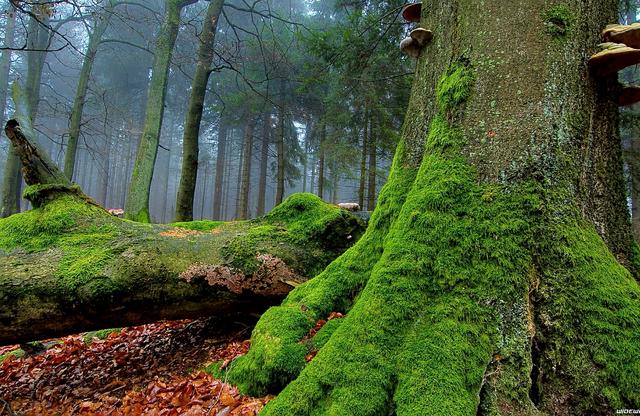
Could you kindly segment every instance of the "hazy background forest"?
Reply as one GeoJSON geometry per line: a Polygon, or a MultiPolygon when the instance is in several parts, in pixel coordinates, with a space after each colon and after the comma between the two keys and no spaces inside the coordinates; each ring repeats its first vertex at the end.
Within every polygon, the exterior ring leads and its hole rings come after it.
{"type": "MultiPolygon", "coordinates": [[[[199,152],[192,218],[231,219],[256,216],[271,209],[279,198],[278,183],[284,188],[284,196],[300,191],[313,192],[332,202],[360,202],[364,209],[373,210],[376,193],[385,181],[408,100],[413,65],[409,57],[402,57],[397,45],[407,28],[397,14],[404,2],[272,0],[257,1],[225,0],[217,26],[199,134],[199,152]],[[247,215],[240,211],[244,196],[247,215]]],[[[140,139],[144,128],[154,56],[158,54],[160,29],[170,0],[122,0],[2,1],[1,37],[4,45],[0,66],[0,100],[5,120],[12,115],[11,82],[27,85],[33,101],[32,116],[41,144],[60,167],[64,166],[76,117],[77,150],[72,167],[72,180],[106,208],[124,208],[140,139]],[[87,60],[96,56],[87,78],[87,60]],[[83,82],[87,91],[84,100],[80,92],[83,82]],[[39,89],[29,87],[40,77],[39,89]]],[[[149,198],[149,208],[152,222],[172,222],[176,217],[176,199],[180,185],[185,123],[209,1],[187,1],[180,11],[179,29],[170,63],[161,132],[149,198]]],[[[7,164],[8,140],[2,140],[0,147],[0,179],[3,184],[3,216],[16,212],[9,201],[20,192],[7,164]]],[[[27,201],[20,199],[20,210],[28,209],[27,201]]]]}

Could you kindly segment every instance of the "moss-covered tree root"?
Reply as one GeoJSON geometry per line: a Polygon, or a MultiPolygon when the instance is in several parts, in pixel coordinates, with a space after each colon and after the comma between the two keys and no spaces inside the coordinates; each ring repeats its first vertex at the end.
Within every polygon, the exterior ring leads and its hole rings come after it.
{"type": "Polygon", "coordinates": [[[451,65],[437,86],[438,113],[432,120],[422,164],[416,176],[402,170],[402,144],[391,177],[380,198],[388,205],[379,207],[366,236],[318,277],[293,291],[282,306],[266,311],[253,333],[250,354],[233,362],[228,371],[229,378],[251,394],[279,393],[267,406],[261,415],[398,415],[599,414],[619,408],[640,406],[640,365],[635,358],[640,354],[640,287],[631,274],[616,260],[591,223],[584,220],[563,190],[572,188],[560,179],[553,187],[546,187],[533,177],[508,183],[482,182],[461,151],[467,139],[455,122],[474,85],[474,72],[465,58],[451,65]],[[314,320],[328,313],[331,308],[347,313],[324,337],[319,354],[307,365],[304,358],[313,343],[302,342],[314,320]],[[375,223],[385,216],[385,226],[375,223]]]}
{"type": "Polygon", "coordinates": [[[100,207],[87,201],[78,189],[63,186],[46,185],[29,187],[24,195],[37,203],[38,208],[0,221],[0,344],[20,342],[103,328],[127,326],[163,319],[196,317],[229,312],[257,313],[281,300],[292,288],[320,271],[361,236],[363,226],[356,217],[309,194],[298,194],[291,197],[265,217],[252,221],[225,223],[205,221],[164,226],[135,223],[113,217],[100,207]]]}

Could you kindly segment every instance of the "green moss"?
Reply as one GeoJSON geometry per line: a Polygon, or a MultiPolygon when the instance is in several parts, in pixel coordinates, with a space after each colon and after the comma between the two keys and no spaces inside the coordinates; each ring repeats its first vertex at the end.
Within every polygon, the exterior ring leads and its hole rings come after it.
{"type": "MultiPolygon", "coordinates": [[[[353,229],[355,233],[356,228],[353,222],[355,217],[346,211],[324,202],[318,196],[308,193],[298,193],[289,197],[281,204],[273,209],[264,219],[269,223],[274,224],[283,223],[294,240],[303,241],[314,239],[344,248],[350,245],[350,241],[343,238],[345,230],[353,229]]],[[[352,236],[356,239],[361,236],[357,234],[352,236]]]]}
{"type": "Polygon", "coordinates": [[[309,346],[311,350],[318,350],[324,347],[329,340],[340,326],[342,322],[342,319],[335,319],[327,322],[316,334],[310,341],[309,346]]]}
{"type": "Polygon", "coordinates": [[[88,217],[107,215],[105,211],[97,207],[85,203],[79,197],[72,194],[68,194],[59,197],[42,207],[16,215],[0,221],[0,249],[8,252],[19,247],[31,252],[45,249],[58,243],[61,238],[88,217]]]}
{"type": "Polygon", "coordinates": [[[90,344],[95,339],[104,340],[112,334],[118,334],[123,330],[120,328],[113,328],[109,329],[105,329],[96,331],[89,332],[83,335],[83,340],[86,344],[90,344]]]}
{"type": "Polygon", "coordinates": [[[579,215],[560,217],[552,226],[550,236],[539,249],[543,252],[542,265],[545,278],[541,287],[542,330],[541,339],[545,346],[543,368],[551,379],[549,392],[546,396],[547,406],[552,407],[554,398],[559,397],[569,391],[581,400],[570,404],[577,413],[591,413],[605,402],[612,408],[637,408],[640,404],[640,391],[637,386],[640,375],[640,362],[630,357],[640,357],[640,287],[627,270],[618,263],[593,227],[578,219],[579,215]],[[553,372],[553,368],[563,368],[563,373],[553,372]]]}
{"type": "Polygon", "coordinates": [[[21,349],[16,349],[18,350],[11,351],[7,353],[0,355],[0,363],[1,363],[11,356],[17,358],[21,358],[25,356],[27,354],[21,349]]]}
{"type": "MultiPolygon", "coordinates": [[[[381,191],[378,206],[371,219],[364,235],[356,244],[328,266],[321,274],[292,291],[282,306],[272,308],[263,315],[252,334],[252,347],[247,355],[236,360],[228,371],[228,378],[248,394],[259,395],[278,391],[297,376],[305,364],[304,357],[307,349],[298,343],[309,331],[318,319],[324,318],[332,311],[349,309],[354,296],[366,285],[372,269],[380,257],[385,236],[399,212],[408,190],[416,174],[416,170],[403,164],[407,153],[402,142],[396,153],[388,182],[381,191]]],[[[273,218],[284,221],[293,209],[272,212],[273,218]]],[[[315,198],[307,197],[314,204],[315,198]]]]}
{"type": "Polygon", "coordinates": [[[171,226],[191,230],[204,232],[208,232],[217,229],[226,223],[222,221],[213,221],[203,220],[201,221],[183,222],[168,224],[171,226]]]}
{"type": "Polygon", "coordinates": [[[576,20],[574,15],[567,5],[561,4],[553,7],[545,11],[542,16],[545,22],[546,32],[553,36],[562,37],[567,35],[571,30],[576,20]]]}

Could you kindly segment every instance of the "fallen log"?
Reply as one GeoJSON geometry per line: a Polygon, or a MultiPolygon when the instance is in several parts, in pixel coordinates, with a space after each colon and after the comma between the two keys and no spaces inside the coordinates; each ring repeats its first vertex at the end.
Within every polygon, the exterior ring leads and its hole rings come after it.
{"type": "Polygon", "coordinates": [[[30,186],[23,195],[32,202],[35,209],[0,220],[0,345],[25,342],[98,329],[142,324],[164,319],[191,318],[238,312],[259,313],[279,301],[295,286],[318,273],[357,239],[364,229],[362,222],[350,213],[324,202],[312,194],[295,194],[268,215],[257,220],[227,223],[206,221],[169,225],[150,225],[123,220],[113,216],[82,193],[79,187],[60,179],[60,170],[41,155],[22,119],[8,122],[6,131],[23,162],[25,178],[30,186]]]}

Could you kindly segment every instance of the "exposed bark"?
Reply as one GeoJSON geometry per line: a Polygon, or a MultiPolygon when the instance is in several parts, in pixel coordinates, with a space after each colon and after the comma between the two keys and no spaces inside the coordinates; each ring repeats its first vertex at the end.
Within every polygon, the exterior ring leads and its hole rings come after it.
{"type": "Polygon", "coordinates": [[[209,3],[204,20],[202,31],[199,39],[200,43],[198,47],[196,69],[191,87],[191,94],[188,106],[183,137],[183,149],[181,178],[176,201],[176,221],[193,221],[193,213],[194,197],[197,180],[199,152],[199,136],[206,91],[214,55],[215,39],[219,17],[225,0],[214,0],[209,3]]]}
{"type": "Polygon", "coordinates": [[[266,111],[263,115],[263,125],[261,149],[259,176],[257,210],[257,215],[258,217],[262,216],[265,212],[266,184],[267,186],[267,172],[269,153],[269,147],[271,140],[271,111],[266,111]]]}
{"type": "Polygon", "coordinates": [[[89,39],[82,66],[78,77],[78,81],[69,124],[69,138],[67,144],[67,149],[65,155],[64,172],[71,181],[73,179],[78,142],[80,135],[81,124],[85,102],[92,70],[101,40],[109,25],[113,11],[114,3],[115,0],[106,0],[107,2],[102,12],[96,15],[95,19],[92,25],[92,30],[89,34],[89,39]]]}
{"type": "Polygon", "coordinates": [[[225,176],[226,156],[228,128],[227,121],[222,113],[219,123],[218,132],[217,154],[216,159],[215,182],[213,199],[213,220],[222,220],[222,202],[224,201],[223,194],[223,187],[225,176]]]}
{"type": "Polygon", "coordinates": [[[369,117],[369,109],[368,105],[365,105],[364,115],[363,138],[361,151],[360,172],[359,184],[358,197],[358,202],[361,208],[364,209],[365,195],[365,191],[367,168],[367,159],[368,151],[370,126],[369,117]]]}
{"type": "Polygon", "coordinates": [[[249,215],[249,198],[251,178],[253,140],[254,132],[257,121],[254,115],[250,115],[245,128],[242,162],[241,183],[239,191],[238,212],[237,219],[247,219],[249,215]]]}
{"type": "Polygon", "coordinates": [[[6,16],[6,22],[4,30],[4,40],[3,44],[6,49],[2,51],[2,55],[0,58],[0,115],[4,117],[6,109],[9,76],[11,64],[12,49],[14,44],[16,17],[16,10],[12,3],[8,3],[8,8],[5,12],[6,16]]]}
{"type": "Polygon", "coordinates": [[[321,122],[321,128],[319,146],[319,154],[318,185],[317,194],[320,198],[324,198],[325,169],[325,153],[326,155],[325,145],[327,133],[327,128],[326,123],[323,119],[321,122]]]}
{"type": "Polygon", "coordinates": [[[285,100],[285,80],[280,80],[280,104],[278,108],[278,127],[276,133],[276,151],[277,155],[276,172],[276,205],[282,202],[284,195],[285,158],[284,153],[285,120],[286,115],[285,100]]]}
{"type": "Polygon", "coordinates": [[[234,361],[227,376],[247,393],[280,392],[261,415],[328,415],[357,413],[361,415],[573,415],[614,413],[616,409],[640,407],[640,367],[633,364],[640,353],[640,290],[634,268],[615,102],[616,77],[593,79],[585,62],[597,49],[602,28],[617,20],[617,0],[572,0],[551,4],[544,0],[424,1],[421,26],[434,30],[434,43],[421,51],[406,121],[389,179],[382,191],[365,237],[317,277],[292,291],[282,306],[268,310],[254,329],[250,353],[234,361]],[[347,315],[308,340],[313,324],[337,309],[347,315]],[[307,364],[308,353],[318,354],[307,364]]]}
{"type": "Polygon", "coordinates": [[[368,178],[367,201],[367,210],[372,212],[375,208],[377,192],[377,146],[376,142],[377,132],[373,132],[373,122],[371,122],[370,128],[368,148],[369,155],[368,168],[368,178]]]}
{"type": "MultiPolygon", "coordinates": [[[[39,101],[41,79],[50,35],[49,31],[44,25],[48,24],[50,16],[46,13],[42,13],[42,9],[35,3],[33,16],[29,19],[27,31],[27,47],[36,51],[27,52],[27,62],[26,93],[28,105],[28,115],[31,119],[31,123],[35,122],[35,118],[39,101]]],[[[2,194],[2,208],[0,213],[3,218],[20,211],[21,189],[20,158],[11,146],[9,150],[5,167],[2,194]]]]}
{"type": "Polygon", "coordinates": [[[174,0],[166,0],[165,5],[165,16],[156,41],[152,71],[148,94],[144,125],[130,182],[125,210],[126,219],[147,223],[151,221],[149,210],[149,199],[152,180],[157,155],[165,104],[166,90],[171,59],[179,28],[181,11],[186,1],[174,0]]]}
{"type": "Polygon", "coordinates": [[[29,99],[16,83],[13,86],[13,98],[15,106],[15,118],[8,121],[5,127],[5,134],[11,142],[13,148],[20,160],[24,179],[27,185],[57,185],[70,187],[71,183],[48,156],[47,152],[42,149],[36,141],[29,114],[29,99]]]}

